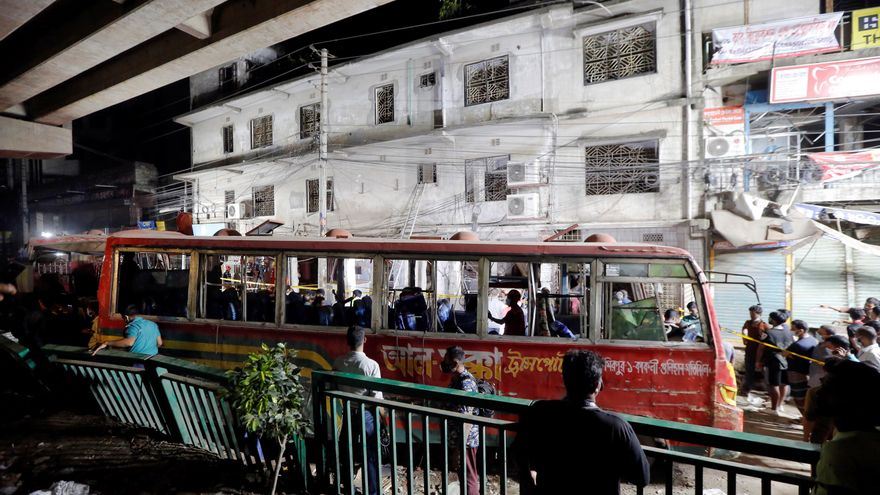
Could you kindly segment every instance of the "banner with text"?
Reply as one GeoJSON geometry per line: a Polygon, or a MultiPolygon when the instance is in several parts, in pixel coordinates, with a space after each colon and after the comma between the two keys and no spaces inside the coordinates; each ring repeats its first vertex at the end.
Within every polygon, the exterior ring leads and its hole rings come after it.
{"type": "Polygon", "coordinates": [[[851,45],[851,50],[857,50],[880,46],[880,7],[857,10],[852,12],[851,45]]]}
{"type": "Polygon", "coordinates": [[[808,159],[819,166],[822,171],[822,182],[828,182],[851,178],[856,176],[868,170],[880,166],[880,149],[865,150],[845,152],[829,152],[807,153],[808,159]]]}
{"type": "Polygon", "coordinates": [[[835,51],[840,50],[840,44],[835,33],[842,18],[843,12],[826,14],[750,25],[713,29],[712,35],[715,52],[712,57],[711,64],[735,64],[835,51]]]}
{"type": "Polygon", "coordinates": [[[771,75],[770,103],[782,103],[842,99],[880,94],[880,57],[867,58],[778,68],[774,68],[771,75]]]}

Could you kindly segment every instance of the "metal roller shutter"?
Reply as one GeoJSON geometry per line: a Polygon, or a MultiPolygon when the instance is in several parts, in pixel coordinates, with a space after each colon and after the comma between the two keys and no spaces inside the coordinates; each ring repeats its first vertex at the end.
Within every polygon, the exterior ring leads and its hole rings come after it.
{"type": "Polygon", "coordinates": [[[853,250],[853,262],[856,298],[854,304],[860,307],[868,297],[875,297],[880,298],[880,257],[875,256],[857,250],[853,250]]]}
{"type": "MultiPolygon", "coordinates": [[[[777,251],[740,251],[716,254],[712,271],[746,274],[755,278],[762,304],[765,320],[770,311],[784,307],[785,295],[785,257],[777,251]]],[[[748,308],[756,303],[755,295],[748,289],[740,285],[712,284],[714,292],[714,303],[717,317],[721,326],[737,333],[741,331],[742,325],[749,317],[748,308]]]]}
{"type": "Polygon", "coordinates": [[[792,289],[793,318],[805,320],[812,327],[817,327],[823,324],[829,324],[840,316],[835,313],[818,307],[822,303],[837,306],[848,306],[847,298],[845,264],[845,248],[839,241],[821,238],[811,246],[805,246],[794,253],[792,289]]]}

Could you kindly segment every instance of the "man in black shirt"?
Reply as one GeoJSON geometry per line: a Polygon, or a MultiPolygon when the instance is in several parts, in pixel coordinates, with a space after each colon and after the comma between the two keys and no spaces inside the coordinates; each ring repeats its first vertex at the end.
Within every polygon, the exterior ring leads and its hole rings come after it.
{"type": "Polygon", "coordinates": [[[522,416],[515,448],[521,464],[530,474],[520,482],[524,493],[550,494],[573,493],[618,494],[621,480],[643,487],[649,482],[649,464],[634,432],[628,423],[616,415],[601,410],[596,404],[596,398],[602,387],[603,358],[592,351],[571,350],[563,358],[563,378],[567,393],[563,400],[538,401],[522,416]]]}

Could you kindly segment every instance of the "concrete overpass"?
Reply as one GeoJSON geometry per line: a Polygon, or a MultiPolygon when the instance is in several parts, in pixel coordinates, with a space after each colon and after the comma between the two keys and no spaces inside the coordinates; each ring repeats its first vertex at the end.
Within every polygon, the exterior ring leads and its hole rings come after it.
{"type": "Polygon", "coordinates": [[[97,0],[86,2],[79,0],[0,0],[0,59],[5,62],[0,77],[0,134],[0,157],[29,157],[42,158],[69,154],[72,150],[70,130],[58,126],[208,69],[258,49],[272,45],[387,3],[393,0],[97,0]]]}

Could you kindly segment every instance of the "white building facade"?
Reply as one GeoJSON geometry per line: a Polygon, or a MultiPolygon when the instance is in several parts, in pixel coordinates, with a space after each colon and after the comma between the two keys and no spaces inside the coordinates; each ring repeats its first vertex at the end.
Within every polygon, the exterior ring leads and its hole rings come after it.
{"type": "MultiPolygon", "coordinates": [[[[474,230],[484,239],[541,240],[576,223],[580,227],[568,235],[578,240],[593,232],[609,232],[620,240],[659,243],[687,248],[702,263],[708,254],[709,229],[706,210],[701,110],[712,96],[704,81],[702,35],[715,27],[745,23],[728,1],[635,0],[598,6],[555,5],[412,43],[351,62],[332,66],[327,79],[327,108],[321,108],[321,81],[318,73],[206,106],[175,119],[192,129],[192,169],[175,177],[188,182],[193,195],[192,210],[197,223],[225,223],[243,233],[270,218],[285,224],[275,232],[319,236],[320,167],[324,164],[327,181],[327,228],[342,227],[357,236],[407,237],[418,236],[445,237],[462,230],[474,230]],[[318,155],[321,112],[325,112],[329,152],[323,163],[318,155]]],[[[753,2],[747,23],[817,13],[818,2],[753,2]]]]}

